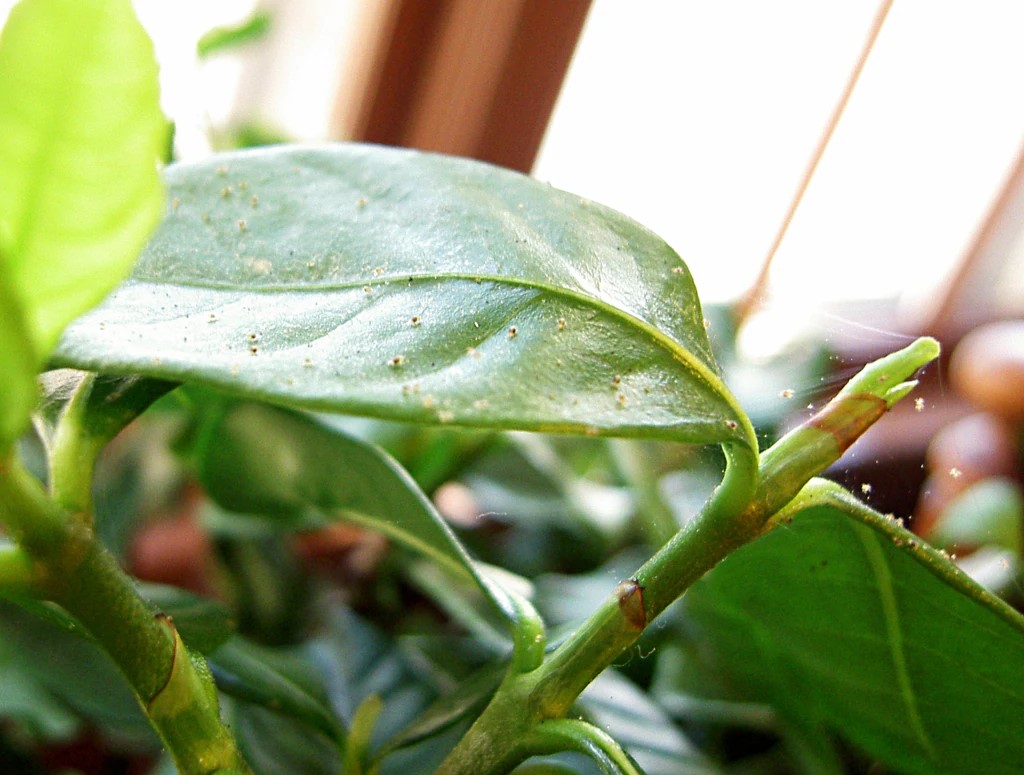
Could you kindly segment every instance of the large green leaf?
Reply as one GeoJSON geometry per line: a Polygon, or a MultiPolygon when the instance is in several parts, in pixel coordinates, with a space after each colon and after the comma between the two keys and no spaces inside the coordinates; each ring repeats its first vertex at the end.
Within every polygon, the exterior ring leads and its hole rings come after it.
{"type": "Polygon", "coordinates": [[[306,514],[327,521],[346,520],[371,528],[426,557],[456,576],[475,583],[502,613],[515,618],[515,606],[495,583],[482,574],[429,500],[395,461],[376,447],[293,412],[257,403],[232,403],[209,418],[195,446],[200,477],[212,497],[224,508],[243,513],[278,514],[287,519],[306,514]]]}
{"type": "Polygon", "coordinates": [[[171,198],[164,223],[126,284],[105,305],[74,324],[63,340],[56,360],[69,366],[211,384],[244,395],[300,406],[417,421],[566,432],[656,436],[686,441],[755,443],[745,417],[717,375],[693,281],[681,260],[661,239],[618,213],[522,176],[476,162],[410,151],[353,145],[265,149],[227,154],[203,163],[176,166],[167,171],[171,198]]]}
{"type": "Polygon", "coordinates": [[[51,351],[65,325],[99,301],[125,277],[160,216],[163,196],[156,165],[167,130],[159,107],[157,73],[151,42],[135,17],[129,0],[24,0],[13,8],[0,38],[0,397],[0,446],[23,430],[34,399],[33,372],[51,351]]]}
{"type": "Polygon", "coordinates": [[[848,497],[828,495],[728,558],[685,596],[687,610],[705,639],[711,661],[755,699],[769,701],[794,723],[805,728],[832,727],[860,748],[898,770],[910,773],[1018,773],[1024,758],[1024,618],[972,582],[912,534],[848,497]]]}

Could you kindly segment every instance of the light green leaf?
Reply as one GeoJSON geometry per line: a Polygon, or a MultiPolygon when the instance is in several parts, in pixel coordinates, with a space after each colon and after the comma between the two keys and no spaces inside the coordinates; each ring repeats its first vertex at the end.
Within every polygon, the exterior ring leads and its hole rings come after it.
{"type": "Polygon", "coordinates": [[[254,403],[229,404],[207,422],[195,447],[200,476],[211,497],[226,509],[243,513],[292,515],[314,513],[324,521],[346,520],[374,529],[423,556],[460,578],[472,581],[507,617],[516,618],[512,603],[495,584],[483,576],[429,500],[396,462],[376,447],[289,411],[254,403]]]}
{"type": "Polygon", "coordinates": [[[264,38],[272,30],[272,18],[270,14],[264,11],[257,11],[237,25],[216,27],[210,30],[199,39],[196,49],[200,59],[204,59],[214,54],[225,52],[264,38]]]}
{"type": "Polygon", "coordinates": [[[346,745],[343,768],[344,775],[366,775],[373,772],[374,768],[368,765],[370,758],[369,752],[371,738],[374,728],[383,706],[380,696],[376,694],[370,694],[358,707],[354,715],[346,745]]]}
{"type": "Polygon", "coordinates": [[[1024,499],[1017,484],[1010,480],[994,477],[977,483],[961,494],[948,505],[933,528],[930,537],[936,543],[956,552],[988,544],[1005,548],[1017,556],[1024,554],[1024,499]]]}
{"type": "Polygon", "coordinates": [[[1024,618],[975,584],[914,535],[847,496],[828,492],[794,513],[785,514],[776,529],[727,558],[684,597],[689,614],[708,645],[708,655],[730,681],[747,690],[752,698],[769,702],[798,725],[831,727],[862,750],[904,773],[1015,773],[1024,759],[1024,618]]]}
{"type": "Polygon", "coordinates": [[[76,367],[211,384],[235,393],[291,405],[414,421],[563,432],[647,436],[702,443],[733,442],[756,447],[748,421],[717,375],[694,285],[683,262],[661,239],[618,213],[522,176],[476,162],[410,151],[353,145],[285,147],[235,153],[167,170],[171,199],[165,221],[130,279],[104,306],[75,324],[64,337],[57,360],[76,367]]]}
{"type": "Polygon", "coordinates": [[[35,358],[42,360],[49,354],[64,326],[100,301],[127,273],[160,216],[163,189],[157,170],[167,129],[158,104],[158,83],[152,44],[136,18],[129,0],[24,0],[12,10],[0,40],[0,272],[6,275],[11,293],[18,297],[35,358]]]}
{"type": "Polygon", "coordinates": [[[25,326],[25,322],[18,302],[5,275],[3,254],[0,246],[0,398],[0,456],[8,444],[18,437],[25,427],[36,400],[36,386],[35,382],[36,360],[25,326]]]}

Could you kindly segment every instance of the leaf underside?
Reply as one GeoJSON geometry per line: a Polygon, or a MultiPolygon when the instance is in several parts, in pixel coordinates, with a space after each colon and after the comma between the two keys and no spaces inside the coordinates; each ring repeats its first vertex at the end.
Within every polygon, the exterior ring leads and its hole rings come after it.
{"type": "Polygon", "coordinates": [[[232,404],[209,423],[195,451],[200,477],[209,493],[223,508],[242,513],[285,515],[313,513],[326,522],[338,520],[352,522],[380,532],[456,576],[474,584],[504,618],[516,619],[515,607],[499,587],[476,566],[433,505],[406,472],[381,449],[305,417],[279,408],[253,403],[232,404]]]}
{"type": "Polygon", "coordinates": [[[728,558],[686,595],[687,610],[707,643],[709,657],[732,682],[760,700],[771,702],[795,724],[834,728],[859,747],[901,771],[912,773],[1014,773],[1024,759],[1024,626],[1020,616],[969,581],[914,536],[879,516],[861,519],[870,510],[833,504],[813,507],[728,558]]]}
{"type": "Polygon", "coordinates": [[[339,145],[318,147],[282,147],[221,155],[211,161],[168,168],[169,202],[165,220],[130,278],[104,305],[76,322],[65,334],[55,359],[60,365],[213,385],[237,394],[298,406],[421,422],[565,432],[647,436],[706,443],[748,440],[745,417],[717,375],[693,281],[681,260],[661,239],[618,213],[511,172],[467,160],[373,146],[339,145]]]}

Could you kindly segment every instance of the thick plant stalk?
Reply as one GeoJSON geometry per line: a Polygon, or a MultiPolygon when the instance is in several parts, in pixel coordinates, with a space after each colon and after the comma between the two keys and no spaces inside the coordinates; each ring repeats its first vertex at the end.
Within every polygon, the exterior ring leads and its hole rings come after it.
{"type": "Polygon", "coordinates": [[[522,759],[516,741],[526,738],[549,719],[564,717],[585,687],[623,652],[634,644],[649,624],[694,583],[732,551],[760,536],[771,517],[796,497],[807,482],[837,460],[849,445],[917,384],[908,378],[939,355],[938,342],[924,337],[900,351],[866,366],[838,395],[817,414],[760,455],[759,470],[752,473],[744,456],[731,455],[725,479],[699,514],[684,527],[630,579],[621,583],[612,596],[535,671],[507,676],[494,698],[437,772],[447,775],[482,775],[505,772],[522,759]]]}
{"type": "Polygon", "coordinates": [[[140,597],[129,578],[83,520],[73,518],[47,497],[40,484],[14,459],[0,460],[0,523],[16,539],[31,561],[34,587],[47,598],[61,605],[81,622],[111,656],[128,681],[145,713],[168,749],[181,775],[208,775],[219,772],[250,772],[233,738],[220,719],[215,686],[203,662],[189,654],[168,616],[154,612],[140,597]]]}

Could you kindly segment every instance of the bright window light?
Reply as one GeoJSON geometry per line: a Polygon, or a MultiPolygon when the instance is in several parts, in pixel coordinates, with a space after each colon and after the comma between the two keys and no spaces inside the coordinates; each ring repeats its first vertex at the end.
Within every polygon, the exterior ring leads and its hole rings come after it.
{"type": "MultiPolygon", "coordinates": [[[[814,0],[698,2],[596,0],[534,171],[541,179],[621,209],[665,237],[689,263],[705,300],[722,301],[737,297],[752,284],[818,140],[859,55],[878,6],[862,2],[821,3],[814,0]]],[[[844,115],[775,260],[772,285],[775,306],[897,297],[925,277],[947,271],[962,254],[1024,142],[1024,48],[1020,44],[1024,5],[1016,0],[986,0],[974,3],[901,0],[891,10],[844,115]]]]}

